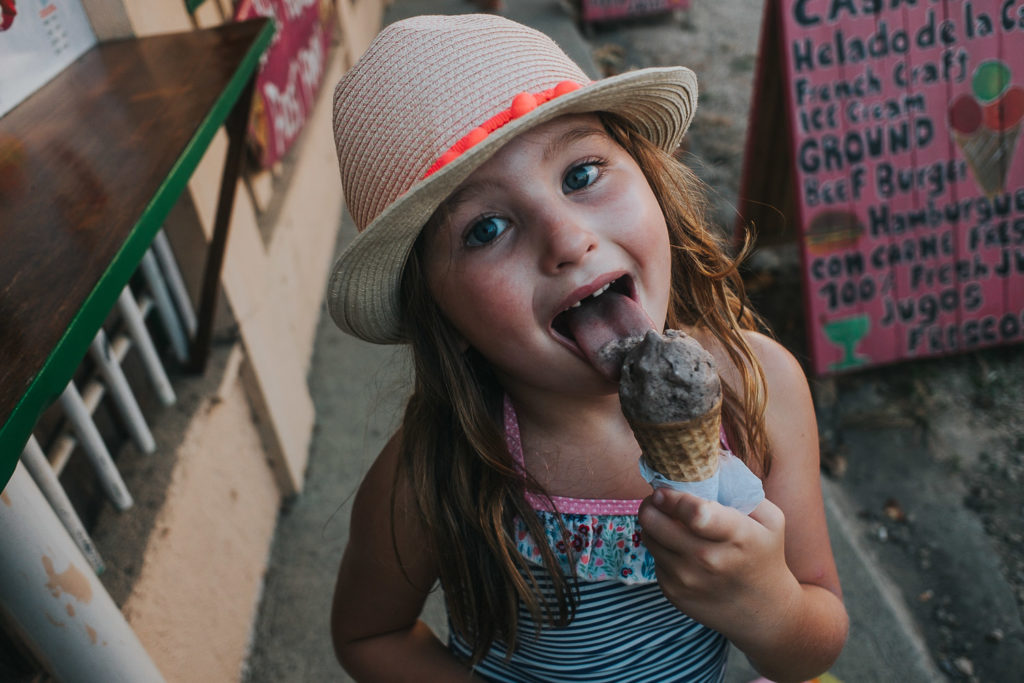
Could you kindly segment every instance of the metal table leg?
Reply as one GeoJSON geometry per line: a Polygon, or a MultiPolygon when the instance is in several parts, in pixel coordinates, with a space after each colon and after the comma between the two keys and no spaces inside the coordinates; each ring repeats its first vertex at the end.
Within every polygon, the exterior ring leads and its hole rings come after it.
{"type": "Polygon", "coordinates": [[[25,468],[20,463],[0,497],[0,600],[0,609],[17,634],[54,677],[63,682],[103,682],[146,683],[164,680],[135,634],[68,534],[25,468]]]}
{"type": "Polygon", "coordinates": [[[97,574],[103,573],[105,567],[103,561],[63,488],[57,475],[53,470],[37,440],[32,436],[23,451],[21,461],[61,522],[69,534],[97,574]]]}

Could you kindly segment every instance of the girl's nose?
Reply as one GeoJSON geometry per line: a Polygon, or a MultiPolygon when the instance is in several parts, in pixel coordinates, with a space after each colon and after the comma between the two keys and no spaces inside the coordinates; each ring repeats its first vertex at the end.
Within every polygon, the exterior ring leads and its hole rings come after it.
{"type": "Polygon", "coordinates": [[[582,222],[573,217],[561,215],[552,217],[547,223],[545,247],[542,257],[542,266],[545,271],[552,274],[556,274],[568,266],[575,265],[581,262],[585,255],[597,248],[598,241],[595,234],[582,222]]]}

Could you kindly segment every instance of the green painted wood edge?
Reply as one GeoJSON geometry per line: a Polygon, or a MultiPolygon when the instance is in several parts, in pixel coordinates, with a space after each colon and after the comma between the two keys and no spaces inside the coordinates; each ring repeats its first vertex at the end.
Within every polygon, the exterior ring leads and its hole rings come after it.
{"type": "Polygon", "coordinates": [[[206,1],[204,0],[185,0],[186,7],[188,12],[192,13],[200,6],[206,1]]]}
{"type": "Polygon", "coordinates": [[[248,81],[256,72],[260,56],[270,44],[274,31],[272,22],[267,21],[229,82],[142,214],[134,229],[76,315],[0,431],[0,481],[6,485],[40,415],[63,391],[87,351],[89,345],[135,270],[166,217],[180,196],[217,130],[224,122],[248,81]]]}

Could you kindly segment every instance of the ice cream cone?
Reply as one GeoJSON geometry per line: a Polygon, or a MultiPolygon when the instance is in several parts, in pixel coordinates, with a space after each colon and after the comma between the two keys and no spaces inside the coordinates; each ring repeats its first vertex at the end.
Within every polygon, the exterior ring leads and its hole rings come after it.
{"type": "Polygon", "coordinates": [[[953,137],[963,154],[976,181],[987,196],[992,196],[1003,191],[1007,174],[1009,170],[1014,149],[1021,128],[1020,124],[1003,131],[997,131],[983,126],[971,133],[964,134],[953,130],[953,137]]]}
{"type": "Polygon", "coordinates": [[[714,475],[718,469],[720,449],[721,400],[707,413],[686,421],[666,423],[644,423],[629,421],[640,447],[647,466],[671,480],[683,482],[702,481],[714,475]]]}

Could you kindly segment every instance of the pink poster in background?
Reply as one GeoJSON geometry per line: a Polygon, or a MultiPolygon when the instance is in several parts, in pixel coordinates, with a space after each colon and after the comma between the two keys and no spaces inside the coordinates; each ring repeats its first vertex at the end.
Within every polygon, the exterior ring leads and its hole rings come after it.
{"type": "Polygon", "coordinates": [[[788,103],[802,244],[808,334],[816,373],[840,372],[905,359],[945,354],[1024,340],[1024,151],[1020,138],[1024,107],[1024,0],[776,0],[774,11],[781,12],[788,103]]]}
{"type": "Polygon", "coordinates": [[[242,0],[237,6],[235,20],[243,20],[259,16],[271,18],[275,24],[275,34],[270,47],[262,56],[249,132],[250,144],[259,150],[260,163],[264,168],[272,166],[289,150],[309,116],[322,81],[331,35],[332,4],[330,0],[242,0]]]}

